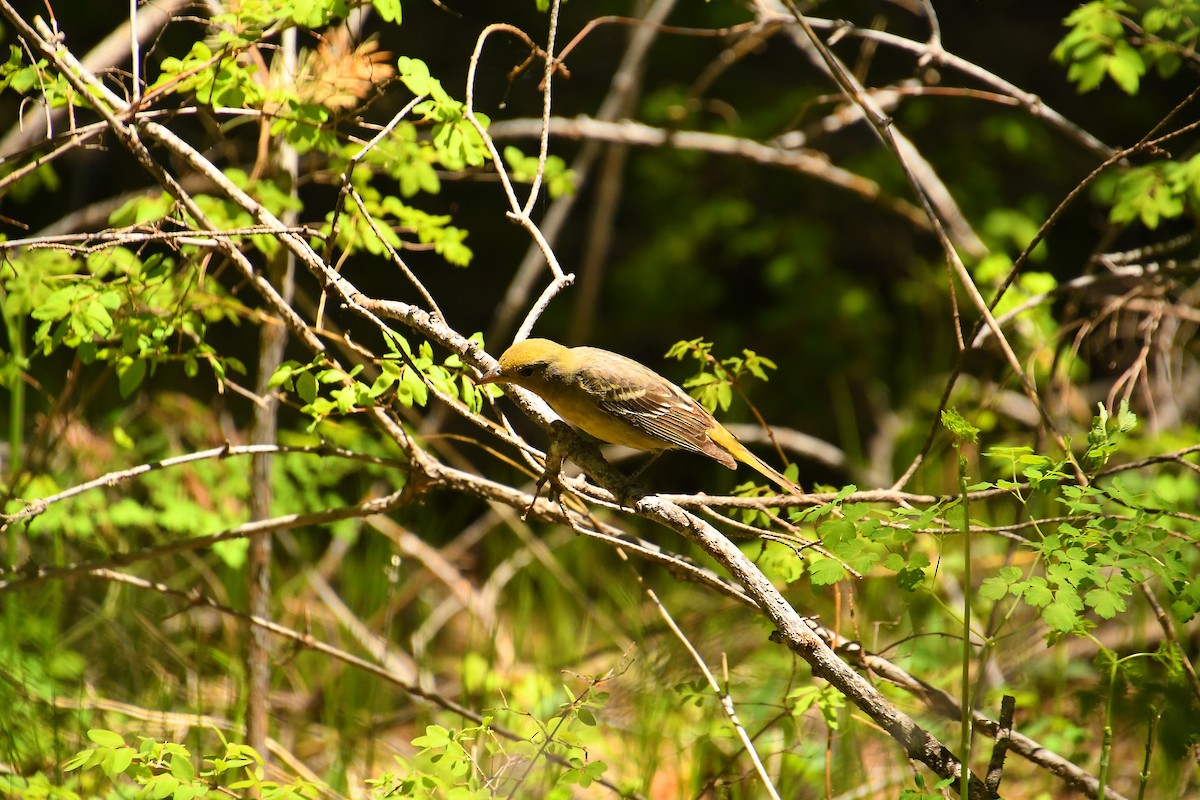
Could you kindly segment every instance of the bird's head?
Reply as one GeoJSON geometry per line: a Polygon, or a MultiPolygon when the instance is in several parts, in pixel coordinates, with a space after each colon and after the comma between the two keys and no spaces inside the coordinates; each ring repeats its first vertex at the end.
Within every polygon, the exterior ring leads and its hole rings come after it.
{"type": "Polygon", "coordinates": [[[546,373],[548,369],[561,367],[569,349],[548,339],[530,338],[517,343],[508,348],[500,357],[497,367],[485,373],[477,382],[478,384],[499,383],[509,383],[536,391],[546,383],[546,373]]]}

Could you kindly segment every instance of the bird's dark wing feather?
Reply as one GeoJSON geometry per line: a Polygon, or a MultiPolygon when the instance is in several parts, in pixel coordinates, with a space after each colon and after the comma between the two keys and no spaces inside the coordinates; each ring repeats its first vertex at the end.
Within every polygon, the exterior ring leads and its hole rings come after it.
{"type": "Polygon", "coordinates": [[[716,446],[708,437],[708,433],[716,423],[706,409],[673,384],[637,362],[626,364],[628,375],[605,370],[591,370],[579,378],[584,387],[596,397],[602,409],[617,416],[642,433],[663,441],[665,446],[687,450],[710,456],[731,469],[737,464],[727,451],[716,446]]]}

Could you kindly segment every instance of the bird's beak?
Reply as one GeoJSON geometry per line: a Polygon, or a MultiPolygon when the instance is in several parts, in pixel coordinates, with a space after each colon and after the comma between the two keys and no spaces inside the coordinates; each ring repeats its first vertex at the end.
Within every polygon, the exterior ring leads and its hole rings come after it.
{"type": "Polygon", "coordinates": [[[482,385],[494,383],[502,380],[502,373],[498,364],[496,367],[482,374],[483,375],[474,382],[478,385],[482,385]]]}

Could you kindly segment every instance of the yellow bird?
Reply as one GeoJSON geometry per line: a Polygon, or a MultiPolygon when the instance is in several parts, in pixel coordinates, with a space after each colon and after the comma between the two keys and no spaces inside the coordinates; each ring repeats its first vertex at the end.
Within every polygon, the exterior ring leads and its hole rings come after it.
{"type": "Polygon", "coordinates": [[[500,358],[498,367],[484,374],[477,383],[506,383],[520,386],[540,396],[567,422],[601,441],[659,454],[668,449],[680,449],[704,455],[733,470],[739,462],[746,464],[786,491],[802,497],[803,489],[757,457],[726,429],[704,407],[676,385],[632,359],[596,347],[566,347],[548,339],[531,338],[512,345],[500,358]]]}

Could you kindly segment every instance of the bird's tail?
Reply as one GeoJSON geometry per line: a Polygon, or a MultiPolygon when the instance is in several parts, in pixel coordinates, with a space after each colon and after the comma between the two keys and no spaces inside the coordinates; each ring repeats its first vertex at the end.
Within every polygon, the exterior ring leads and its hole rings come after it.
{"type": "Polygon", "coordinates": [[[792,481],[751,452],[735,437],[720,425],[716,430],[709,431],[709,438],[728,452],[738,461],[747,465],[787,492],[801,498],[805,497],[804,490],[796,483],[792,481]]]}

